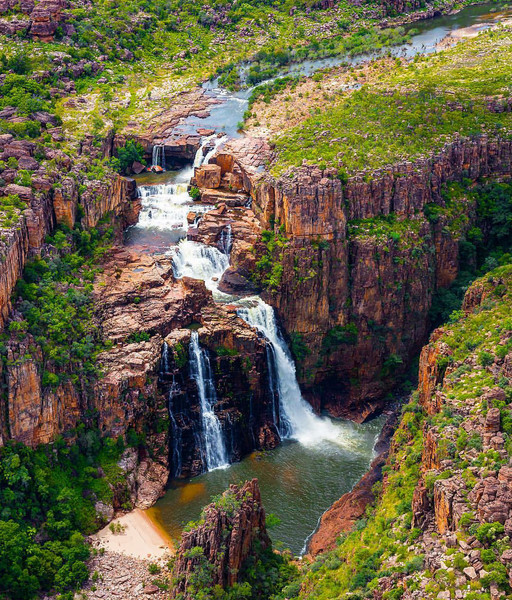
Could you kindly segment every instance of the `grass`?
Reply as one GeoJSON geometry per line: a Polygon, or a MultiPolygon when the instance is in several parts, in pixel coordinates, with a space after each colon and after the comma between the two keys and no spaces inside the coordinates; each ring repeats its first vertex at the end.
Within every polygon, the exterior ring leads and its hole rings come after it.
{"type": "MultiPolygon", "coordinates": [[[[450,349],[450,354],[438,359],[445,361],[448,355],[446,376],[441,388],[445,400],[441,412],[428,417],[417,403],[418,396],[416,392],[403,410],[400,425],[392,441],[390,457],[384,471],[384,482],[375,488],[378,498],[375,508],[371,507],[350,533],[340,536],[338,548],[318,557],[306,572],[302,583],[300,597],[315,600],[370,597],[372,590],[379,588],[382,577],[395,576],[392,589],[383,596],[389,599],[400,598],[405,588],[413,592],[423,584],[421,598],[435,599],[440,591],[456,589],[455,579],[447,570],[439,569],[434,577],[424,569],[421,539],[423,531],[412,527],[411,501],[414,489],[423,476],[427,490],[432,494],[437,481],[460,477],[468,492],[473,488],[482,474],[475,476],[468,466],[484,467],[490,474],[508,462],[512,449],[512,425],[508,405],[512,398],[512,383],[502,376],[496,366],[512,346],[512,320],[510,316],[512,301],[512,264],[494,270],[472,284],[483,292],[484,300],[474,311],[467,314],[459,311],[436,344],[450,349]],[[508,457],[493,450],[482,451],[482,439],[475,430],[491,404],[479,398],[487,388],[498,386],[504,390],[508,401],[492,401],[492,406],[500,408],[502,415],[501,429],[504,433],[508,457]],[[422,476],[421,463],[424,433],[427,429],[435,436],[438,460],[450,459],[450,467],[430,471],[422,476]]],[[[503,526],[496,523],[476,523],[472,504],[468,501],[466,512],[460,522],[457,535],[461,540],[475,534],[485,546],[481,553],[493,574],[473,586],[475,598],[486,598],[491,581],[497,581],[503,591],[509,591],[508,583],[497,560],[504,548],[510,547],[508,538],[503,537],[503,526]]],[[[447,566],[462,571],[468,560],[458,550],[447,550],[447,566]]]]}
{"type": "Polygon", "coordinates": [[[342,173],[369,172],[407,160],[413,160],[439,150],[457,134],[464,137],[475,137],[485,134],[510,139],[512,128],[512,114],[491,112],[488,107],[489,98],[508,97],[512,58],[512,46],[508,43],[510,28],[502,27],[498,30],[485,32],[473,40],[468,40],[454,48],[435,56],[419,57],[408,65],[382,73],[375,85],[354,91],[323,111],[318,110],[299,127],[285,131],[274,139],[278,156],[272,167],[272,174],[278,175],[305,162],[322,166],[336,166],[342,173]]]}

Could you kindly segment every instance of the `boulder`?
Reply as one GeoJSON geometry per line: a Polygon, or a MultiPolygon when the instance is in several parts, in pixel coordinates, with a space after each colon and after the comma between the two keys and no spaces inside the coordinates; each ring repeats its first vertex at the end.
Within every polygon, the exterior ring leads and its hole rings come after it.
{"type": "Polygon", "coordinates": [[[141,162],[135,161],[132,164],[132,170],[135,174],[139,174],[145,171],[145,166],[140,163],[141,162]]]}
{"type": "Polygon", "coordinates": [[[195,178],[197,187],[201,188],[212,189],[216,189],[220,186],[221,178],[221,167],[217,165],[212,164],[208,164],[195,169],[195,178]]]}

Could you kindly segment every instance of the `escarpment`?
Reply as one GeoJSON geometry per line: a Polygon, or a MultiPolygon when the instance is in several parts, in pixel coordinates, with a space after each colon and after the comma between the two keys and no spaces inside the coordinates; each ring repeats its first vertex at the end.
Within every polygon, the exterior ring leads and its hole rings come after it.
{"type": "Polygon", "coordinates": [[[305,395],[318,410],[326,408],[333,414],[362,420],[374,412],[426,340],[431,326],[429,315],[435,293],[455,281],[459,268],[459,242],[475,220],[475,202],[462,199],[457,211],[447,209],[449,202],[444,191],[448,183],[511,175],[511,142],[483,137],[474,140],[460,139],[446,145],[442,151],[429,159],[400,165],[341,181],[335,170],[304,166],[276,180],[264,174],[261,166],[272,157],[271,149],[260,140],[233,141],[217,158],[223,172],[238,178],[252,198],[252,209],[267,233],[265,239],[232,260],[233,268],[242,262],[251,265],[253,276],[265,290],[264,297],[275,307],[290,341],[298,366],[298,376],[305,395]],[[432,206],[437,207],[436,218],[432,218],[432,206]]]}
{"type": "Polygon", "coordinates": [[[2,264],[0,275],[0,327],[4,326],[10,310],[10,299],[16,282],[22,275],[24,266],[29,258],[41,255],[45,238],[58,224],[73,228],[78,217],[85,228],[95,227],[106,215],[121,228],[136,221],[141,202],[135,196],[135,181],[114,175],[103,181],[89,181],[81,172],[80,156],[75,160],[62,151],[48,148],[42,158],[35,159],[36,143],[14,140],[12,135],[2,135],[0,139],[0,160],[11,161],[11,165],[2,171],[2,178],[6,184],[0,191],[5,199],[17,198],[18,204],[14,209],[14,217],[1,219],[0,259],[2,264]],[[30,186],[17,184],[14,181],[24,173],[24,166],[31,169],[30,186]],[[62,168],[60,172],[55,166],[62,168]]]}
{"type": "Polygon", "coordinates": [[[256,556],[272,546],[266,531],[266,519],[257,480],[253,479],[240,486],[233,485],[215,502],[204,508],[201,521],[189,531],[183,533],[178,553],[175,560],[173,571],[174,584],[172,597],[193,598],[200,590],[218,585],[223,587],[232,586],[242,580],[243,570],[249,559],[256,556]]]}
{"type": "Polygon", "coordinates": [[[314,596],[330,589],[332,578],[341,583],[336,591],[341,599],[358,593],[379,600],[394,595],[405,599],[454,597],[472,597],[472,590],[483,597],[508,598],[512,578],[510,536],[512,532],[511,415],[512,342],[509,316],[512,297],[512,268],[508,265],[496,269],[474,283],[467,292],[464,307],[449,324],[435,331],[421,353],[418,388],[402,411],[400,424],[392,439],[388,459],[382,468],[383,480],[371,489],[374,505],[367,506],[364,517],[358,503],[364,501],[365,479],[326,513],[321,525],[327,535],[326,540],[313,538],[312,551],[330,546],[331,550],[316,557],[316,568],[305,577],[300,597],[314,596]],[[362,519],[347,533],[347,523],[354,514],[362,519]],[[337,547],[333,540],[341,534],[337,547]]]}

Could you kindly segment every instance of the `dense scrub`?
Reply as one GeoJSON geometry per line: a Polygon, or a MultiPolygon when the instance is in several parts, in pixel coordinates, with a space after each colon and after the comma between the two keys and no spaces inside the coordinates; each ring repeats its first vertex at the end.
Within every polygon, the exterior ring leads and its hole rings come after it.
{"type": "Polygon", "coordinates": [[[17,284],[17,309],[22,317],[11,321],[9,328],[10,333],[22,338],[28,333],[32,335],[36,343],[41,347],[43,353],[42,386],[57,386],[67,379],[82,386],[93,382],[100,374],[96,361],[96,355],[108,346],[102,339],[93,318],[92,285],[97,268],[96,264],[108,246],[113,236],[113,229],[105,225],[86,231],[78,225],[74,231],[60,229],[47,239],[50,250],[44,257],[33,261],[26,266],[23,277],[17,284]]]}
{"type": "Polygon", "coordinates": [[[32,449],[20,444],[12,444],[0,449],[0,597],[15,600],[28,600],[35,597],[38,592],[54,590],[65,593],[63,598],[68,598],[66,591],[80,588],[89,575],[85,562],[91,551],[82,536],[93,532],[103,523],[95,508],[95,502],[112,503],[113,486],[122,482],[121,471],[116,463],[124,447],[122,440],[101,439],[99,432],[82,428],[70,433],[68,439],[60,438],[51,446],[32,449]]]}

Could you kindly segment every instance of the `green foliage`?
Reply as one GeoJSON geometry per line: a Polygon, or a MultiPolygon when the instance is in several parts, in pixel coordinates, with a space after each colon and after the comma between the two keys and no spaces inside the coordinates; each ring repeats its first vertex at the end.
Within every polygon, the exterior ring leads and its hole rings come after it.
{"type": "Polygon", "coordinates": [[[257,280],[271,291],[275,291],[280,287],[283,270],[282,262],[284,255],[284,250],[288,243],[288,239],[283,234],[280,228],[277,232],[266,230],[262,232],[262,240],[264,248],[263,254],[256,264],[257,271],[256,276],[257,280]]]}
{"type": "Polygon", "coordinates": [[[97,527],[98,523],[94,507],[95,498],[110,502],[112,494],[109,481],[98,477],[100,467],[112,483],[117,483],[120,471],[116,464],[123,447],[109,439],[101,439],[97,430],[87,430],[82,426],[77,432],[76,444],[68,446],[60,439],[52,447],[48,446],[33,450],[21,444],[10,444],[0,450],[0,595],[5,594],[14,600],[30,600],[39,592],[75,590],[89,577],[85,561],[90,553],[81,533],[92,533],[97,527]]]}
{"type": "Polygon", "coordinates": [[[193,201],[194,200],[195,201],[200,199],[201,194],[200,190],[196,187],[192,186],[189,191],[189,194],[193,201]]]}
{"type": "Polygon", "coordinates": [[[388,376],[393,373],[395,369],[400,367],[403,363],[403,359],[399,355],[391,354],[386,359],[383,364],[381,371],[381,375],[384,377],[388,376]]]}
{"type": "Polygon", "coordinates": [[[219,356],[235,356],[239,355],[239,351],[235,348],[231,348],[224,346],[217,346],[219,347],[215,348],[215,353],[219,356]]]}
{"type": "Polygon", "coordinates": [[[139,162],[144,165],[145,163],[144,158],[144,150],[141,144],[132,140],[128,140],[125,145],[125,146],[118,149],[118,157],[119,163],[118,168],[118,172],[123,173],[129,172],[133,163],[135,162],[139,162]]]}
{"type": "Polygon", "coordinates": [[[338,346],[345,344],[352,345],[357,343],[358,333],[357,326],[352,322],[342,326],[338,325],[329,330],[322,340],[321,354],[327,354],[338,346]]]}
{"type": "Polygon", "coordinates": [[[311,351],[304,340],[303,334],[296,332],[290,332],[290,349],[292,353],[294,359],[296,363],[302,363],[307,356],[311,354],[311,351]]]}
{"type": "Polygon", "coordinates": [[[306,162],[312,164],[324,163],[351,173],[362,171],[367,172],[405,160],[412,160],[441,149],[447,140],[455,134],[470,137],[480,136],[484,132],[495,135],[510,128],[512,117],[488,110],[488,97],[507,93],[511,50],[504,44],[505,49],[496,56],[494,46],[507,36],[507,31],[485,34],[459,47],[432,57],[426,57],[413,65],[391,70],[377,83],[340,97],[338,101],[294,127],[279,134],[274,140],[278,156],[271,170],[277,176],[289,168],[306,162]]]}
{"type": "Polygon", "coordinates": [[[86,383],[100,374],[96,362],[96,356],[106,347],[93,318],[92,293],[92,283],[95,273],[94,262],[99,260],[113,236],[113,229],[83,231],[78,227],[73,231],[58,230],[47,241],[63,252],[44,259],[36,259],[25,266],[23,278],[17,285],[18,309],[28,324],[28,330],[43,350],[43,370],[50,373],[44,379],[44,385],[56,385],[65,380],[86,383]]]}
{"type": "Polygon", "coordinates": [[[479,541],[484,544],[491,544],[497,540],[499,536],[503,535],[504,531],[504,526],[498,522],[493,523],[485,523],[477,527],[477,528],[474,534],[479,541]]]}
{"type": "Polygon", "coordinates": [[[151,336],[148,332],[142,331],[138,332],[135,332],[131,334],[130,335],[125,342],[130,343],[136,343],[145,342],[150,340],[151,336]]]}

